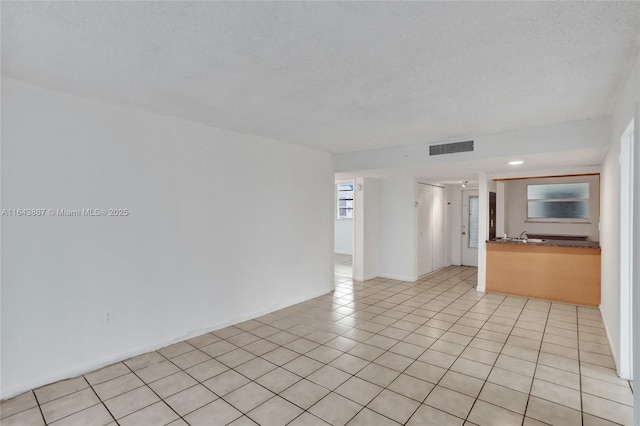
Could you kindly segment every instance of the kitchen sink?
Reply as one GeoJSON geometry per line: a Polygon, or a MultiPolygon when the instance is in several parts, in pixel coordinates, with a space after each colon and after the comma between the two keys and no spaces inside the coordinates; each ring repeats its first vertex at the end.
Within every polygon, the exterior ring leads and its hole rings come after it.
{"type": "Polygon", "coordinates": [[[514,237],[509,237],[505,238],[499,238],[495,240],[507,241],[520,242],[526,243],[527,242],[536,243],[540,243],[548,241],[546,239],[534,238],[523,239],[514,237]]]}

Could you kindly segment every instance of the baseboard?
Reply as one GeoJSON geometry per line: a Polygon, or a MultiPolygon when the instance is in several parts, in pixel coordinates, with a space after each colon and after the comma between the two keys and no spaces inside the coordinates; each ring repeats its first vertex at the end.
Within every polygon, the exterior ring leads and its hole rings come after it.
{"type": "Polygon", "coordinates": [[[14,397],[30,390],[38,388],[58,381],[76,377],[99,369],[118,362],[176,343],[236,324],[265,315],[314,298],[325,295],[333,291],[333,287],[327,287],[327,289],[293,299],[244,316],[234,318],[224,322],[215,324],[199,329],[190,331],[184,334],[165,339],[128,351],[76,366],[33,380],[29,380],[15,386],[5,387],[1,387],[0,398],[2,400],[14,397]]]}
{"type": "Polygon", "coordinates": [[[373,279],[378,278],[378,275],[368,275],[370,276],[358,277],[360,276],[355,276],[354,279],[355,281],[364,282],[362,281],[367,281],[373,279]]]}
{"type": "Polygon", "coordinates": [[[378,277],[382,278],[408,282],[413,282],[417,281],[417,277],[400,276],[396,275],[388,274],[378,274],[378,277]]]}
{"type": "Polygon", "coordinates": [[[618,366],[618,358],[611,340],[611,335],[610,330],[607,324],[606,319],[602,312],[602,306],[601,303],[598,307],[603,323],[607,337],[607,341],[608,341],[613,360],[616,372],[617,375],[620,376],[618,366]]]}

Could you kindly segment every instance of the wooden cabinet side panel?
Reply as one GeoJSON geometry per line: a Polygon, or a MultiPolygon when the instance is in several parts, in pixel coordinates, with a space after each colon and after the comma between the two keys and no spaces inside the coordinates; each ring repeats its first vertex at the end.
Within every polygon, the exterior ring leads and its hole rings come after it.
{"type": "Polygon", "coordinates": [[[487,250],[487,291],[517,295],[589,306],[598,306],[600,302],[600,255],[595,253],[586,254],[578,249],[574,252],[557,253],[549,252],[531,252],[500,250],[487,250]]]}

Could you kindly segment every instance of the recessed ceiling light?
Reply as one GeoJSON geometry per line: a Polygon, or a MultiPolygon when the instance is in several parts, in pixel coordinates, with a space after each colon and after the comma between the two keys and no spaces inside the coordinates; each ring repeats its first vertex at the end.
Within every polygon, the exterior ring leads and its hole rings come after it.
{"type": "Polygon", "coordinates": [[[524,163],[524,162],[520,160],[515,160],[517,161],[511,161],[507,164],[512,165],[520,165],[524,163]]]}

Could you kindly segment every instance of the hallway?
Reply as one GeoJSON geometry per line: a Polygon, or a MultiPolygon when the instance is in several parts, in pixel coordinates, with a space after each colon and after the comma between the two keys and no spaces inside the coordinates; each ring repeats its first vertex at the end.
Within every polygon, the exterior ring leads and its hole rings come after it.
{"type": "Polygon", "coordinates": [[[351,279],[353,275],[352,259],[351,255],[335,253],[335,273],[336,279],[342,279],[344,278],[351,279]]]}

